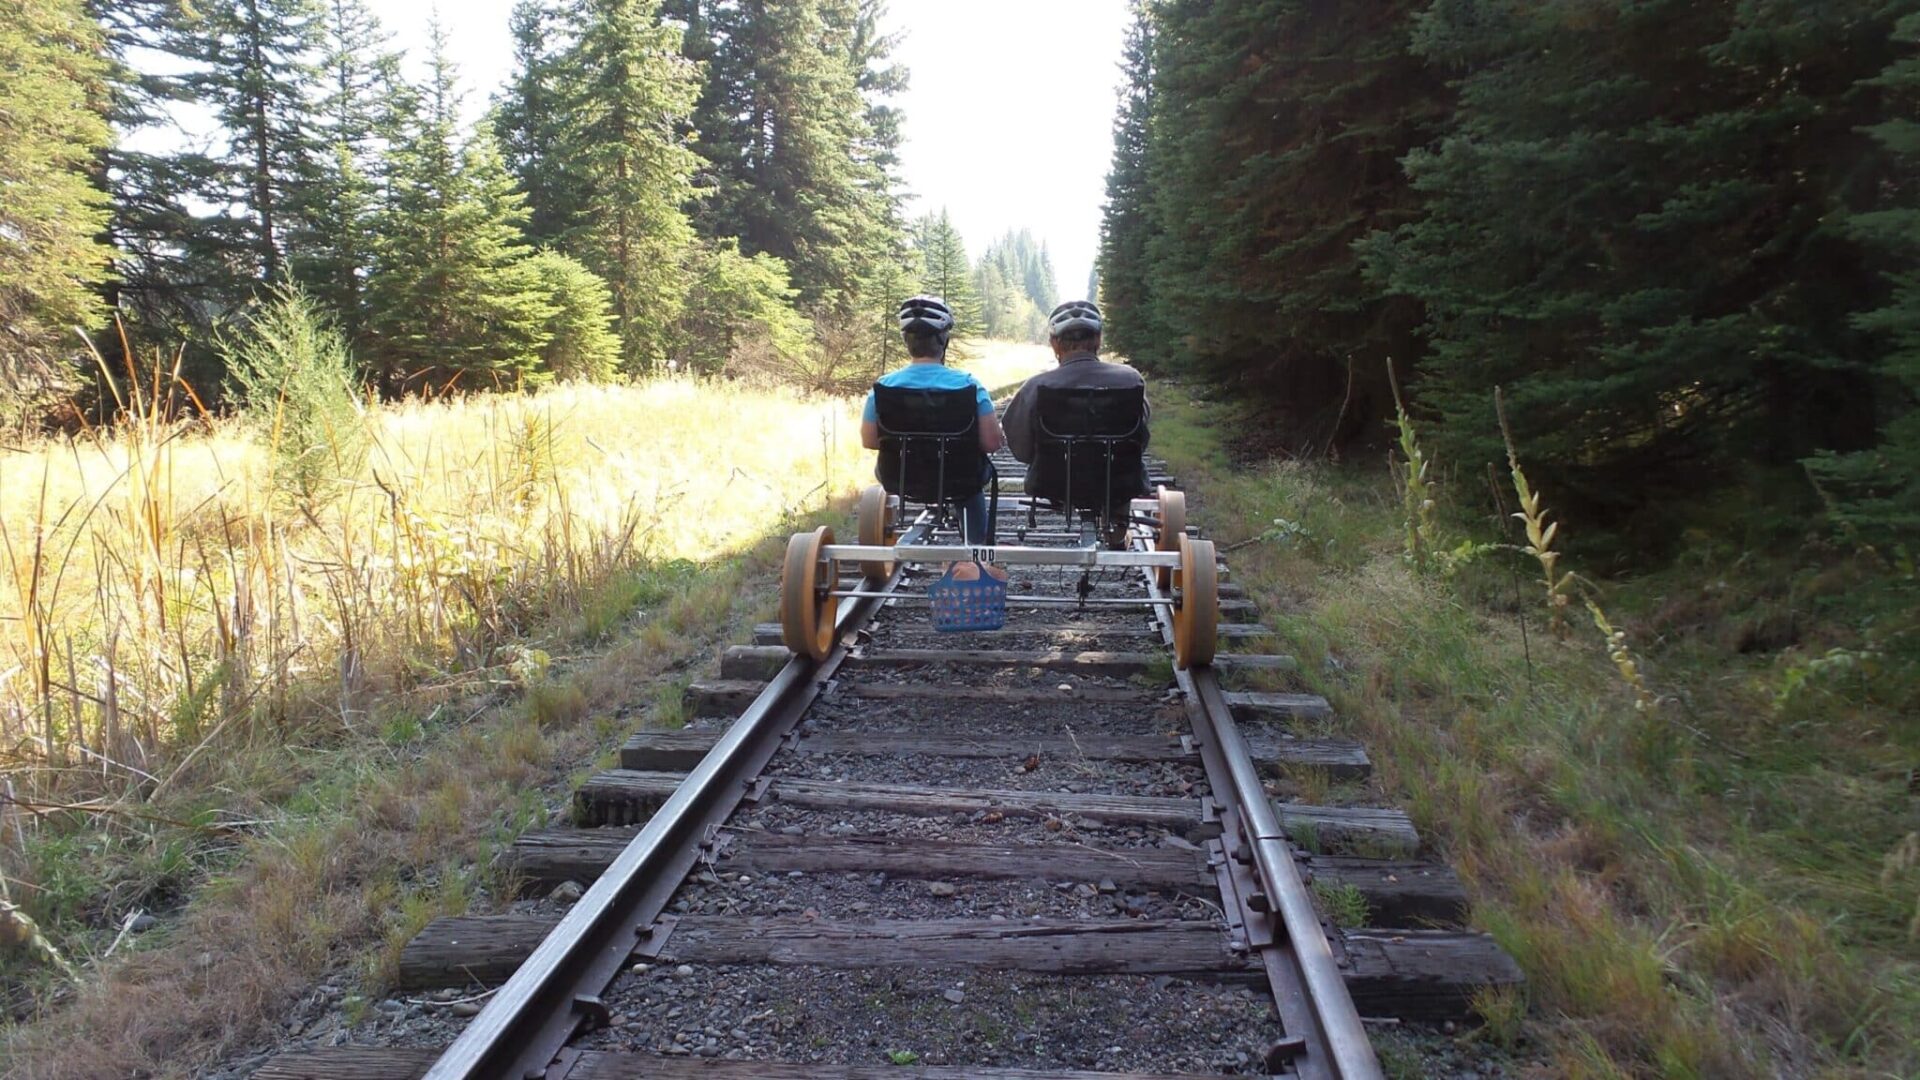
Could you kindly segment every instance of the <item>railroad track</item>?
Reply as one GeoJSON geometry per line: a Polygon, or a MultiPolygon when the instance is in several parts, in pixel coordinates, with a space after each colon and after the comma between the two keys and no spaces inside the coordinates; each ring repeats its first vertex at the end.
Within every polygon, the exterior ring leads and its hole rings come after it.
{"type": "MultiPolygon", "coordinates": [[[[594,776],[576,792],[573,828],[524,835],[514,857],[533,897],[508,914],[437,919],[407,946],[398,965],[402,990],[486,1003],[449,1045],[328,1047],[282,1054],[255,1075],[268,1080],[687,1077],[1174,1080],[1227,1073],[1360,1080],[1380,1074],[1359,1017],[1422,1021],[1466,1019],[1476,990],[1519,981],[1518,969],[1486,936],[1461,930],[1466,897],[1446,867],[1420,857],[1420,836],[1402,812],[1363,804],[1369,762],[1362,745],[1326,733],[1332,711],[1321,697],[1269,689],[1284,682],[1292,659],[1261,651],[1273,638],[1232,583],[1219,585],[1219,653],[1211,665],[1174,670],[1169,608],[1082,604],[1081,568],[1017,570],[1006,628],[972,636],[935,635],[907,594],[931,574],[898,568],[881,585],[863,582],[855,565],[846,575],[831,650],[819,662],[787,651],[779,623],[756,628],[755,644],[729,649],[717,677],[690,688],[693,721],[683,730],[636,732],[621,749],[620,767],[594,776]]],[[[1152,569],[1086,570],[1095,600],[1166,599],[1152,569]]],[[[1042,512],[1028,543],[1065,542],[1065,522],[1042,512]]],[[[1001,539],[1028,523],[1017,494],[1001,504],[1001,539]]],[[[1002,459],[1003,478],[1018,490],[1018,464],[1002,459]]],[[[1135,527],[1134,546],[1152,548],[1150,531],[1135,527]]]]}

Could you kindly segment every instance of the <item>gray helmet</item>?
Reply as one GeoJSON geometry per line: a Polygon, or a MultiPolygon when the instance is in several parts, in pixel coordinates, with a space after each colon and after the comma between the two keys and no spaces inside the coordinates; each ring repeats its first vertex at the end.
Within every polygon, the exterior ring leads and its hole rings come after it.
{"type": "Polygon", "coordinates": [[[943,336],[950,334],[956,322],[951,310],[943,299],[929,295],[918,295],[903,302],[898,312],[899,329],[904,333],[922,332],[943,336]]]}
{"type": "Polygon", "coordinates": [[[1048,320],[1049,335],[1054,338],[1074,338],[1099,335],[1102,331],[1102,320],[1099,308],[1093,303],[1084,299],[1064,302],[1054,309],[1048,320]]]}

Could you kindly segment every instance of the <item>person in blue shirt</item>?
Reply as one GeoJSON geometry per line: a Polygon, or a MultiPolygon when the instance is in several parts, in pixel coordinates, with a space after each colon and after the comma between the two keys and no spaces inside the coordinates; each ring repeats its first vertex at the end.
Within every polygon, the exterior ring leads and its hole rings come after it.
{"type": "MultiPolygon", "coordinates": [[[[911,363],[878,379],[880,385],[918,389],[974,389],[977,397],[979,442],[983,453],[990,454],[1006,444],[989,392],[971,375],[945,366],[945,358],[954,324],[953,314],[942,298],[916,295],[903,303],[897,317],[911,363]]],[[[955,509],[961,514],[963,534],[967,543],[977,545],[992,544],[994,524],[989,515],[984,490],[955,502],[955,509]]],[[[880,450],[881,442],[875,398],[870,391],[864,407],[861,442],[866,449],[880,450]]],[[[983,460],[983,482],[991,467],[983,460]]]]}

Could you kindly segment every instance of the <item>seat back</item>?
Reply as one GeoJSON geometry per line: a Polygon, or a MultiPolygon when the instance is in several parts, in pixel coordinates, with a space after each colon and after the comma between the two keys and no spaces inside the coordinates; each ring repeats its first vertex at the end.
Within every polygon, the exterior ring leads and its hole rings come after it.
{"type": "Polygon", "coordinates": [[[982,489],[985,456],[979,445],[977,392],[973,387],[945,390],[896,387],[875,383],[873,389],[881,445],[876,473],[886,491],[917,502],[936,503],[971,497],[982,489]]]}
{"type": "Polygon", "coordinates": [[[1036,461],[1030,473],[1043,473],[1046,490],[1033,492],[1074,509],[1103,512],[1145,492],[1145,388],[1067,388],[1043,386],[1039,388],[1036,413],[1039,432],[1036,461]]]}

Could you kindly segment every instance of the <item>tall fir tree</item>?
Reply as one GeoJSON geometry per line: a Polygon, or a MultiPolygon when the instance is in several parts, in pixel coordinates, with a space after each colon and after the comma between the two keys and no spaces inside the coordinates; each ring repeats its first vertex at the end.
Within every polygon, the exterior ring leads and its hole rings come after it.
{"type": "Polygon", "coordinates": [[[972,279],[972,271],[961,235],[952,224],[948,213],[944,208],[938,215],[926,214],[915,225],[915,243],[920,262],[920,291],[943,298],[955,316],[954,337],[970,336],[982,332],[980,301],[972,279]]]}
{"type": "Polygon", "coordinates": [[[364,0],[325,0],[324,45],[320,66],[322,91],[314,110],[314,140],[321,150],[311,179],[297,195],[298,224],[291,259],[294,274],[310,296],[330,312],[350,341],[357,339],[361,331],[364,281],[370,268],[375,240],[372,229],[381,183],[381,134],[387,89],[398,81],[398,54],[388,48],[388,38],[364,0]]]}
{"type": "Polygon", "coordinates": [[[557,313],[550,289],[522,239],[525,209],[488,130],[460,144],[454,69],[445,54],[445,38],[435,26],[431,78],[418,125],[394,146],[390,180],[392,195],[380,214],[374,271],[367,285],[369,342],[382,388],[390,394],[456,387],[471,390],[517,386],[546,377],[540,365],[557,313]]]}
{"type": "Polygon", "coordinates": [[[671,329],[687,296],[687,264],[694,247],[694,233],[684,209],[693,197],[692,179],[698,161],[677,130],[690,116],[699,92],[696,69],[681,56],[676,33],[659,22],[655,0],[581,0],[575,14],[580,37],[564,59],[562,108],[569,121],[559,150],[574,172],[568,186],[577,194],[579,214],[561,244],[607,281],[623,345],[623,366],[632,373],[650,370],[666,360],[671,329]]]}
{"type": "Polygon", "coordinates": [[[568,119],[565,101],[570,90],[561,81],[567,66],[563,58],[574,32],[568,16],[578,9],[561,10],[546,0],[518,0],[512,11],[509,24],[514,44],[514,68],[493,112],[493,126],[504,157],[529,201],[529,237],[539,243],[556,243],[571,229],[579,212],[577,193],[567,186],[572,174],[565,153],[568,119]]]}
{"type": "MultiPolygon", "coordinates": [[[[1911,48],[1862,84],[1887,98],[1886,118],[1864,130],[1892,160],[1893,168],[1880,181],[1870,206],[1849,216],[1847,229],[1864,247],[1886,261],[1889,292],[1884,303],[1854,315],[1855,326],[1867,333],[1878,355],[1877,419],[1884,427],[1883,443],[1875,448],[1842,455],[1823,454],[1806,463],[1810,473],[1833,500],[1833,510],[1842,522],[1872,542],[1912,543],[1920,534],[1920,118],[1920,51],[1911,48]]],[[[1920,10],[1900,17],[1891,36],[1895,42],[1920,47],[1920,10]]]]}
{"type": "Polygon", "coordinates": [[[172,50],[197,66],[180,81],[193,98],[211,110],[221,129],[224,151],[203,176],[198,198],[218,209],[214,217],[198,226],[226,243],[238,264],[240,278],[271,283],[287,278],[286,253],[289,235],[297,229],[298,192],[316,176],[319,149],[313,135],[310,107],[320,75],[315,62],[323,44],[323,15],[318,0],[220,0],[193,6],[173,39],[172,50]]]}
{"type": "Polygon", "coordinates": [[[1154,20],[1148,0],[1130,0],[1132,17],[1124,42],[1122,64],[1125,78],[1114,123],[1114,150],[1107,178],[1100,242],[1096,263],[1105,292],[1103,315],[1105,344],[1144,367],[1155,368],[1167,340],[1155,327],[1147,249],[1158,230],[1149,166],[1154,92],[1154,20]]]}
{"type": "Polygon", "coordinates": [[[74,331],[98,326],[103,314],[95,288],[107,278],[112,252],[99,239],[108,221],[107,198],[93,180],[100,154],[111,136],[105,117],[110,104],[109,67],[100,30],[77,0],[23,0],[0,28],[0,305],[0,423],[11,424],[32,415],[52,395],[70,390],[80,343],[74,331]]]}

